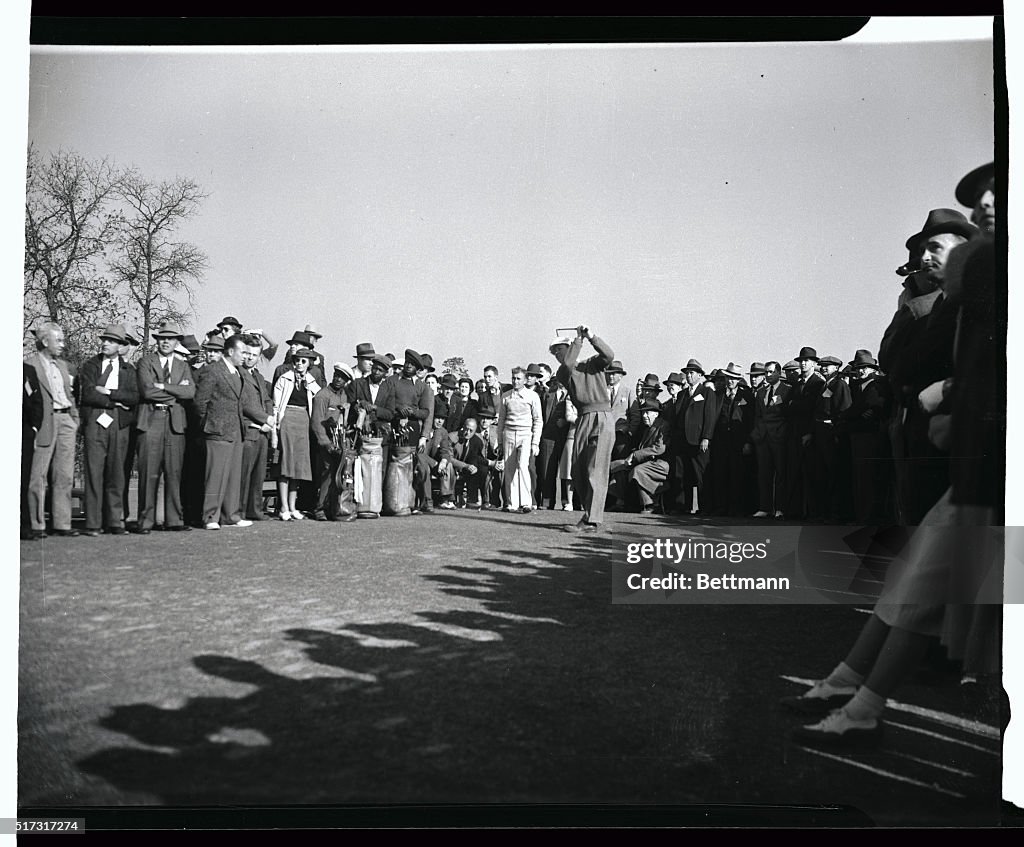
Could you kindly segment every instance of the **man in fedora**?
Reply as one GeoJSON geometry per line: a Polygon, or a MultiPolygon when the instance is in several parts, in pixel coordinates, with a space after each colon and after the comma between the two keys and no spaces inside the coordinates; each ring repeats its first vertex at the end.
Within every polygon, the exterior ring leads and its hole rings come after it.
{"type": "Polygon", "coordinates": [[[373,361],[377,355],[372,342],[357,343],[354,359],[355,357],[356,362],[354,386],[355,380],[368,378],[373,368],[373,361]]]}
{"type": "Polygon", "coordinates": [[[784,510],[787,518],[801,520],[808,516],[809,508],[815,508],[815,503],[809,502],[816,494],[814,430],[815,411],[820,397],[825,390],[825,380],[816,372],[819,358],[815,348],[804,346],[794,359],[799,369],[797,380],[793,385],[786,411],[788,427],[787,461],[787,482],[789,489],[786,499],[787,504],[784,510]]]}
{"type": "Polygon", "coordinates": [[[167,325],[153,333],[157,350],[143,356],[137,366],[138,386],[140,399],[137,426],[138,432],[139,511],[138,532],[147,535],[154,527],[156,512],[156,495],[161,476],[164,483],[164,525],[167,530],[184,531],[190,528],[183,522],[181,480],[185,449],[187,419],[184,405],[195,398],[196,388],[192,370],[173,353],[184,334],[177,326],[167,325]]]}
{"type": "MultiPolygon", "coordinates": [[[[710,457],[709,451],[716,421],[714,394],[705,384],[705,372],[700,362],[691,357],[681,372],[685,381],[672,400],[670,439],[674,460],[674,480],[672,509],[681,510],[684,515],[694,513],[694,489],[697,493],[697,505],[705,509],[703,493],[705,485],[705,473],[710,457]]],[[[671,385],[678,384],[674,381],[666,383],[672,393],[671,385]]]]}
{"type": "MultiPolygon", "coordinates": [[[[390,421],[379,418],[379,413],[385,404],[390,390],[391,361],[383,354],[374,354],[370,362],[370,371],[364,376],[360,376],[353,380],[349,392],[355,410],[364,412],[362,427],[363,434],[382,438],[382,476],[386,476],[392,441],[390,421]]],[[[372,350],[372,345],[365,345],[364,352],[368,346],[372,350]]],[[[363,360],[357,356],[358,362],[363,360]]]]}
{"type": "Polygon", "coordinates": [[[930,212],[923,229],[905,242],[908,250],[917,257],[921,271],[911,277],[925,293],[905,300],[884,333],[879,352],[879,364],[888,375],[894,399],[889,431],[894,461],[894,475],[898,521],[915,525],[941,496],[948,484],[948,460],[928,439],[928,416],[920,410],[916,397],[926,386],[951,376],[953,368],[953,347],[959,304],[945,295],[946,265],[952,250],[979,232],[960,212],[949,209],[937,209],[930,212]]]}
{"type": "MultiPolygon", "coordinates": [[[[212,364],[196,390],[195,405],[205,439],[206,455],[202,524],[206,530],[219,530],[223,526],[248,527],[253,524],[240,513],[241,471],[246,413],[244,405],[250,401],[251,394],[243,392],[244,375],[242,371],[245,344],[242,336],[235,335],[226,340],[221,360],[212,364]]],[[[250,411],[251,417],[266,416],[264,411],[254,406],[250,411]]],[[[273,421],[268,417],[264,422],[273,421]]]]}
{"type": "Polygon", "coordinates": [[[882,461],[889,451],[882,424],[888,417],[888,407],[892,397],[886,378],[880,374],[877,361],[868,349],[858,349],[849,365],[853,371],[850,386],[851,404],[844,414],[845,426],[850,441],[852,498],[855,518],[858,524],[867,525],[892,519],[883,514],[888,464],[882,461]]]}
{"type": "Polygon", "coordinates": [[[124,471],[129,442],[128,434],[134,423],[134,415],[139,397],[136,370],[120,355],[120,348],[128,346],[126,329],[121,325],[113,325],[105,328],[99,335],[101,353],[83,362],[79,373],[78,388],[83,437],[84,459],[86,536],[98,536],[103,528],[110,534],[124,534],[124,471]]]}
{"type": "Polygon", "coordinates": [[[449,413],[447,402],[443,397],[435,397],[432,416],[433,430],[428,434],[425,448],[416,455],[414,471],[414,484],[417,494],[417,508],[423,513],[430,514],[434,508],[432,489],[434,476],[439,480],[439,508],[450,511],[456,507],[452,501],[455,488],[456,471],[452,461],[452,443],[446,428],[446,423],[449,413]]]}
{"type": "Polygon", "coordinates": [[[625,457],[613,461],[612,466],[615,478],[615,486],[624,502],[628,503],[632,500],[638,502],[640,514],[651,514],[654,510],[654,497],[664,489],[668,482],[670,471],[667,455],[670,441],[668,421],[660,417],[661,404],[657,399],[645,398],[639,404],[642,420],[640,439],[635,449],[628,451],[625,457]]]}
{"type": "Polygon", "coordinates": [[[613,459],[623,457],[629,450],[633,440],[643,426],[638,407],[634,408],[636,399],[634,391],[621,379],[627,374],[619,360],[614,360],[605,372],[610,394],[610,402],[616,435],[613,450],[613,459]]]}
{"type": "Polygon", "coordinates": [[[543,508],[546,501],[549,509],[556,509],[558,501],[559,464],[566,445],[569,428],[565,402],[568,396],[568,391],[556,378],[550,378],[542,400],[542,425],[540,447],[537,463],[537,478],[536,500],[538,508],[543,508]]]}
{"type": "Polygon", "coordinates": [[[458,383],[454,374],[445,372],[438,381],[439,396],[444,399],[448,408],[446,419],[446,430],[450,433],[457,433],[462,419],[462,414],[465,402],[458,392],[458,383]]]}
{"type": "Polygon", "coordinates": [[[809,502],[811,519],[817,521],[829,520],[836,522],[844,520],[847,504],[844,494],[849,488],[848,462],[849,450],[845,431],[844,418],[851,404],[850,389],[838,373],[843,363],[837,357],[829,355],[819,358],[820,375],[825,382],[825,386],[815,405],[812,430],[815,460],[814,483],[814,493],[809,502]]]}
{"type": "Polygon", "coordinates": [[[257,368],[263,350],[260,336],[255,332],[243,334],[243,359],[240,371],[243,377],[243,411],[245,419],[240,480],[240,513],[246,520],[257,521],[265,520],[263,490],[265,479],[271,429],[274,422],[272,388],[257,368]]]}
{"type": "Polygon", "coordinates": [[[599,530],[603,521],[611,456],[615,440],[615,428],[611,408],[610,392],[606,372],[615,359],[613,349],[586,326],[579,326],[576,337],[568,347],[557,345],[552,352],[560,364],[555,377],[568,387],[570,400],[577,409],[578,417],[573,448],[572,477],[573,485],[581,500],[584,515],[578,524],[565,526],[565,530],[571,532],[594,532],[599,530]],[[596,354],[582,362],[578,362],[584,339],[589,340],[596,354]]]}
{"type": "Polygon", "coordinates": [[[716,418],[713,438],[711,444],[709,468],[712,480],[715,514],[721,516],[739,516],[743,514],[746,494],[746,479],[744,473],[743,456],[753,452],[750,439],[754,410],[753,397],[747,387],[741,384],[743,374],[735,363],[731,362],[719,372],[724,384],[716,418]]]}
{"type": "Polygon", "coordinates": [[[61,359],[65,346],[64,329],[56,323],[45,322],[34,330],[37,352],[25,361],[26,378],[23,387],[33,430],[32,453],[26,496],[30,524],[29,537],[37,541],[46,536],[45,506],[48,483],[51,478],[50,503],[54,534],[64,536],[78,536],[78,531],[71,528],[71,508],[76,440],[79,424],[79,413],[74,404],[73,376],[66,363],[61,359]]]}
{"type": "Polygon", "coordinates": [[[758,496],[758,510],[753,514],[754,518],[783,517],[783,503],[787,492],[786,479],[787,463],[786,459],[787,431],[786,411],[792,386],[782,380],[782,369],[777,361],[767,361],[764,366],[764,381],[754,393],[754,419],[751,434],[751,440],[755,447],[757,462],[758,496]]]}

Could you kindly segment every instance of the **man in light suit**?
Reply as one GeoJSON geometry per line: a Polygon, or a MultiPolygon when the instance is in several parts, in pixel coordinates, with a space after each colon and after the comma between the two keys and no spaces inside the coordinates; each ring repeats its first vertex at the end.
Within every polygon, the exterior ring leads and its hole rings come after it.
{"type": "MultiPolygon", "coordinates": [[[[251,396],[249,392],[243,393],[243,357],[246,344],[242,336],[236,335],[226,340],[222,359],[210,365],[196,391],[195,407],[201,423],[206,445],[206,459],[203,510],[203,523],[206,530],[218,530],[223,526],[250,527],[253,523],[240,515],[240,488],[245,422],[243,399],[251,396]]],[[[253,408],[252,415],[266,414],[263,410],[253,408]]]]}
{"type": "Polygon", "coordinates": [[[57,323],[47,322],[36,329],[37,352],[25,363],[35,371],[35,380],[26,378],[23,389],[33,413],[34,427],[32,462],[29,473],[27,496],[30,525],[29,537],[34,541],[45,537],[45,504],[47,487],[52,468],[51,508],[54,534],[62,536],[78,536],[78,531],[71,528],[71,506],[76,438],[79,420],[78,411],[73,402],[73,379],[66,363],[60,359],[65,346],[64,331],[57,323]]]}
{"type": "Polygon", "coordinates": [[[124,475],[129,444],[128,434],[133,428],[138,396],[137,372],[119,353],[128,343],[126,330],[121,324],[108,327],[99,334],[103,352],[85,361],[80,370],[78,384],[84,440],[84,457],[86,536],[97,537],[104,526],[109,534],[124,534],[124,475]]]}
{"type": "Polygon", "coordinates": [[[137,365],[139,396],[138,423],[139,519],[137,533],[148,535],[155,523],[157,489],[162,475],[164,483],[164,528],[173,531],[187,531],[191,528],[185,524],[182,517],[181,486],[182,467],[185,453],[186,411],[183,405],[196,396],[193,370],[173,352],[184,337],[178,326],[167,325],[153,333],[158,351],[144,355],[137,365]]]}

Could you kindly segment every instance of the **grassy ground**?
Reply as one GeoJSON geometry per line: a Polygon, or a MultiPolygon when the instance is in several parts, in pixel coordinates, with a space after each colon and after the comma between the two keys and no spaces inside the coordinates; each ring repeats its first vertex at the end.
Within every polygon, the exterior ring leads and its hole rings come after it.
{"type": "MultiPolygon", "coordinates": [[[[19,691],[19,806],[34,807],[495,803],[844,805],[883,823],[995,823],[998,819],[999,741],[902,713],[882,750],[831,759],[796,745],[787,736],[797,721],[777,709],[777,698],[801,690],[780,676],[818,677],[840,659],[865,619],[854,607],[834,605],[612,605],[611,566],[624,560],[626,543],[686,531],[679,521],[617,514],[610,533],[579,538],[560,531],[574,516],[549,511],[528,515],[458,513],[338,524],[262,522],[248,529],[22,542],[19,691]]],[[[964,716],[979,716],[954,686],[910,683],[899,699],[964,716]]]]}

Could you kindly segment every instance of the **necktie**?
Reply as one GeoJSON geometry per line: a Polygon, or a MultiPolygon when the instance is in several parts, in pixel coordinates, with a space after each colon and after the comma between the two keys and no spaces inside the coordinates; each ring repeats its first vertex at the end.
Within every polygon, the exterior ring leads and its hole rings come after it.
{"type": "Polygon", "coordinates": [[[105,365],[102,372],[101,377],[101,383],[105,385],[110,376],[112,372],[112,364],[108,361],[105,365]]]}
{"type": "Polygon", "coordinates": [[[169,359],[163,359],[163,369],[164,381],[165,383],[170,382],[171,376],[171,372],[170,363],[169,359]]]}
{"type": "Polygon", "coordinates": [[[774,394],[774,386],[770,385],[768,390],[766,394],[766,405],[770,406],[772,402],[774,394]]]}

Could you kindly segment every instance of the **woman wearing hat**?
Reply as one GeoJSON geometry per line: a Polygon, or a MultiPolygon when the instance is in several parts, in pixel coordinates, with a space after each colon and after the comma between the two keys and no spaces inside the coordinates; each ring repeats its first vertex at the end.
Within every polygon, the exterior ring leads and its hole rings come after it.
{"type": "Polygon", "coordinates": [[[291,369],[283,372],[275,382],[273,390],[275,418],[277,422],[281,451],[280,475],[278,480],[279,514],[281,520],[301,520],[305,516],[295,507],[299,487],[294,483],[313,480],[310,453],[310,427],[313,399],[321,388],[308,369],[317,356],[312,350],[301,348],[293,352],[291,358],[291,369]]]}

